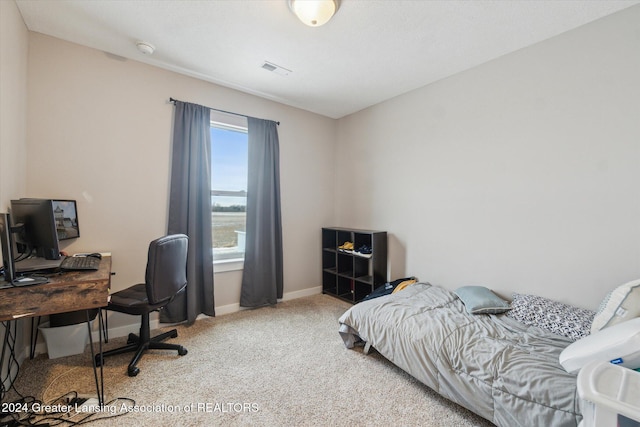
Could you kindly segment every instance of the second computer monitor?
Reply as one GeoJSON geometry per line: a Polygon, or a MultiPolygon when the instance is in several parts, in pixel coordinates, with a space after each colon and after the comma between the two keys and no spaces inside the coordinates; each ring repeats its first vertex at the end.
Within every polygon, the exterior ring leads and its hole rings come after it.
{"type": "Polygon", "coordinates": [[[19,251],[25,256],[33,255],[50,260],[56,260],[60,258],[59,244],[53,207],[53,201],[49,199],[20,199],[18,200],[11,200],[11,214],[16,235],[16,244],[19,251]]]}
{"type": "Polygon", "coordinates": [[[53,206],[52,204],[55,219],[57,234],[59,240],[78,238],[80,235],[78,220],[76,201],[74,200],[52,200],[53,206]]]}

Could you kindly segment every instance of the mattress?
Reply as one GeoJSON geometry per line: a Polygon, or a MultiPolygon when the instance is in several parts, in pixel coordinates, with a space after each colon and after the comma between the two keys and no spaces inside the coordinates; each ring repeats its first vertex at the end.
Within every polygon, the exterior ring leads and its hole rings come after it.
{"type": "Polygon", "coordinates": [[[503,315],[474,315],[467,313],[463,304],[453,292],[425,283],[417,283],[397,293],[356,304],[341,316],[339,331],[348,349],[360,341],[364,341],[393,363],[438,393],[500,426],[576,426],[581,419],[580,404],[576,389],[576,375],[567,373],[559,363],[559,355],[572,341],[535,327],[526,326],[503,315]]]}

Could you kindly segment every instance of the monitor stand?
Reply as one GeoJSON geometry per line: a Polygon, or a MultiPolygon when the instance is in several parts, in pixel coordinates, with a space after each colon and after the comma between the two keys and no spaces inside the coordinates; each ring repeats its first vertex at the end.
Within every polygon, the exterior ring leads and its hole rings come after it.
{"type": "Polygon", "coordinates": [[[44,258],[38,257],[31,258],[27,258],[23,260],[15,262],[15,268],[17,273],[31,272],[45,270],[49,270],[59,268],[64,258],[64,256],[57,260],[48,260],[44,258]]]}
{"type": "Polygon", "coordinates": [[[10,283],[10,287],[18,287],[29,286],[48,283],[49,279],[45,277],[37,276],[26,276],[22,277],[18,277],[10,283]]]}

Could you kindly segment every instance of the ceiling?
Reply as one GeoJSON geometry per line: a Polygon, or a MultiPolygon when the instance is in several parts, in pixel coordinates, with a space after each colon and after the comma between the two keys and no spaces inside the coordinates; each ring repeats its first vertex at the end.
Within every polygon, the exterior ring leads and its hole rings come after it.
{"type": "Polygon", "coordinates": [[[636,0],[625,1],[569,0],[500,1],[342,0],[334,18],[323,27],[309,27],[301,23],[290,11],[286,0],[127,0],[59,0],[55,1],[15,0],[29,30],[164,68],[333,118],[338,118],[549,38],[640,2],[636,0]],[[265,60],[291,70],[286,77],[261,68],[265,60]],[[135,42],[140,40],[156,45],[155,53],[145,56],[136,49],[135,42]]]}

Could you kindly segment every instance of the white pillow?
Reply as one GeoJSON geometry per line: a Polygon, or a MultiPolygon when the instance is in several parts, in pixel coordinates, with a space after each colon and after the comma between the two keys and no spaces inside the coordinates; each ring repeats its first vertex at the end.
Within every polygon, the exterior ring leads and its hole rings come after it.
{"type": "Polygon", "coordinates": [[[596,332],[569,345],[562,351],[559,357],[559,362],[567,372],[572,373],[576,372],[591,361],[601,361],[614,363],[632,369],[640,368],[640,318],[636,318],[629,321],[618,324],[602,331],[596,332]]]}
{"type": "Polygon", "coordinates": [[[640,279],[622,285],[610,292],[601,303],[592,323],[591,328],[591,333],[594,333],[604,328],[609,327],[621,322],[640,316],[640,279]]]}

